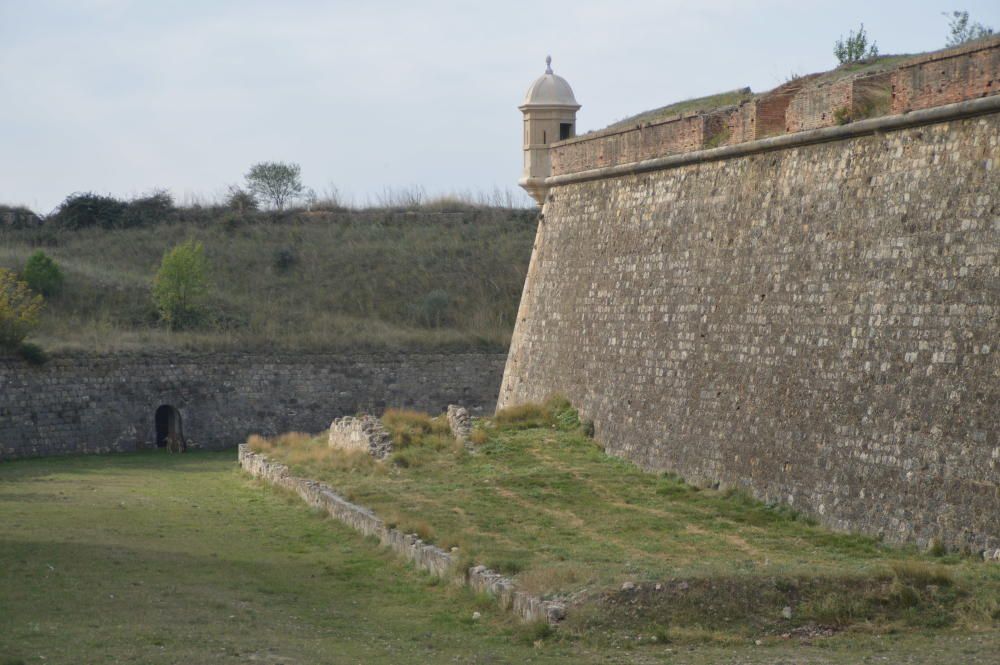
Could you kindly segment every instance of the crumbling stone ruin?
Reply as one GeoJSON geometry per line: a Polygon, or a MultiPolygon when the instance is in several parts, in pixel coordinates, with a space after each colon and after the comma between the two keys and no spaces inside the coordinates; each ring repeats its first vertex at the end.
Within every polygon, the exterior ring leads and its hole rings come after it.
{"type": "Polygon", "coordinates": [[[329,432],[329,447],[347,450],[358,450],[366,452],[376,459],[382,459],[391,454],[393,447],[392,437],[383,425],[379,418],[369,415],[362,415],[357,417],[350,416],[337,419],[332,422],[329,432]]]}
{"type": "Polygon", "coordinates": [[[456,405],[448,405],[446,416],[452,434],[459,443],[464,445],[468,443],[472,427],[472,421],[468,410],[463,407],[456,405]]]}

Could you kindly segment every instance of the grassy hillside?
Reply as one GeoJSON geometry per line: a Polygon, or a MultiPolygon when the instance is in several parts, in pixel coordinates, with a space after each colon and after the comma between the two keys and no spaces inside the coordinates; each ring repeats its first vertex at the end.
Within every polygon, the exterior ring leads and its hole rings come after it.
{"type": "Polygon", "coordinates": [[[506,348],[511,333],[535,231],[535,210],[464,207],[451,212],[425,209],[237,214],[229,210],[179,209],[163,220],[124,228],[67,228],[50,219],[37,228],[0,228],[0,267],[21,271],[29,255],[40,248],[56,260],[66,275],[64,291],[49,300],[40,325],[32,339],[50,351],[72,348],[102,351],[153,348],[330,350],[348,348],[506,348]],[[212,270],[208,321],[196,329],[172,332],[160,321],[150,296],[151,282],[166,249],[189,239],[202,242],[212,270]]]}

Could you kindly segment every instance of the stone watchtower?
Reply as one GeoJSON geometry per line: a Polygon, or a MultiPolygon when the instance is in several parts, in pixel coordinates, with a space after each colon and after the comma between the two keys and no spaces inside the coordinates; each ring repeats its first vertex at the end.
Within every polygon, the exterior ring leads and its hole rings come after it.
{"type": "Polygon", "coordinates": [[[551,55],[546,60],[546,72],[533,82],[528,90],[523,103],[519,108],[524,115],[524,163],[523,174],[519,183],[541,206],[544,202],[547,191],[544,181],[551,173],[549,144],[575,136],[576,111],[581,107],[576,101],[572,89],[566,80],[554,74],[551,67],[551,55]]]}

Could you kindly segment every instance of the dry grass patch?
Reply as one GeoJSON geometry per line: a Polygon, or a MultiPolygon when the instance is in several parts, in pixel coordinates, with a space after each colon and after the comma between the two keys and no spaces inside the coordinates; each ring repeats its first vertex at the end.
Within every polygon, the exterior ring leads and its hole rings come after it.
{"type": "Polygon", "coordinates": [[[333,472],[362,473],[377,475],[385,473],[385,466],[364,451],[329,447],[326,433],[314,435],[298,432],[294,432],[270,438],[252,434],[246,442],[252,450],[296,468],[307,468],[333,472]]]}
{"type": "Polygon", "coordinates": [[[444,416],[432,417],[425,413],[407,409],[387,409],[381,419],[383,424],[392,436],[394,448],[398,450],[414,445],[426,445],[439,446],[450,443],[451,435],[449,426],[444,416]]]}

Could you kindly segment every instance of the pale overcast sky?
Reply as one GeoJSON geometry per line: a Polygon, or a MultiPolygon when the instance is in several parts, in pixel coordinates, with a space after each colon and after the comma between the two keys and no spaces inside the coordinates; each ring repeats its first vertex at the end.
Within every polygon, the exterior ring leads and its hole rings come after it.
{"type": "Polygon", "coordinates": [[[943,47],[948,30],[943,11],[966,8],[974,19],[1000,29],[1000,2],[992,0],[930,2],[922,0],[659,0],[507,0],[503,2],[242,0],[0,0],[0,202],[24,204],[46,214],[69,193],[83,190],[129,197],[162,186],[180,201],[218,196],[257,160],[300,162],[305,183],[320,192],[331,182],[359,204],[386,187],[422,186],[430,193],[515,187],[521,165],[519,104],[529,83],[544,71],[544,55],[552,53],[554,70],[570,82],[582,106],[577,122],[582,132],[669,102],[745,86],[761,92],[784,82],[789,76],[832,68],[834,40],[863,21],[882,53],[918,52],[943,47]]]}

